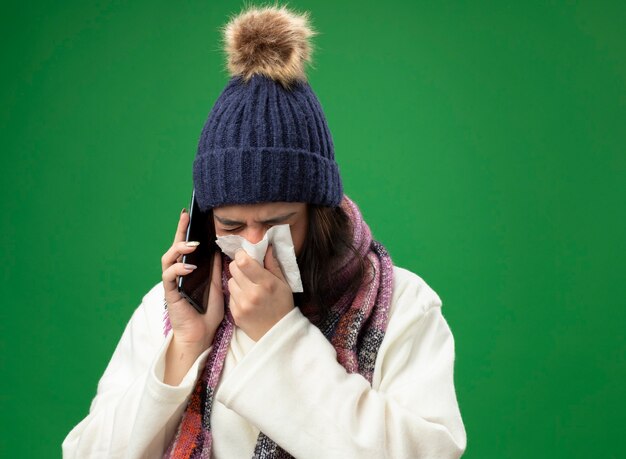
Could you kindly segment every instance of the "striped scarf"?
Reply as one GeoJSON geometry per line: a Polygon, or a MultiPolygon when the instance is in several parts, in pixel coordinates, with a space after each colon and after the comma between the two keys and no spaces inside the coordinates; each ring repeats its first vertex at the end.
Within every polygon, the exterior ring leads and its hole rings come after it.
{"type": "MultiPolygon", "coordinates": [[[[351,221],[353,230],[353,245],[368,261],[363,283],[355,295],[343,294],[330,309],[329,314],[319,328],[336,350],[338,362],[350,373],[359,373],[371,383],[377,353],[385,333],[392,294],[392,262],[385,248],[372,238],[371,233],[358,208],[345,194],[341,205],[351,221]]],[[[213,400],[235,326],[231,313],[227,307],[225,317],[218,328],[202,375],[197,381],[172,442],[164,454],[164,458],[183,459],[209,459],[211,455],[212,439],[210,417],[213,400]]],[[[292,457],[262,432],[258,436],[252,458],[279,459],[292,457]]],[[[358,259],[352,253],[341,262],[336,274],[338,291],[345,291],[344,287],[356,275],[359,268],[358,259]]],[[[222,277],[226,306],[229,299],[227,283],[229,278],[228,263],[224,263],[222,277]]],[[[315,312],[301,306],[302,314],[311,319],[315,312]]],[[[166,310],[164,318],[166,335],[171,328],[166,310]]]]}

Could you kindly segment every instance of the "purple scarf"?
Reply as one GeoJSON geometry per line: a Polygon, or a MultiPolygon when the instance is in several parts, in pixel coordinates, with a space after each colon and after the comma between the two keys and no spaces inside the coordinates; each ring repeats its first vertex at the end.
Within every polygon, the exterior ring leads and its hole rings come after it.
{"type": "MultiPolygon", "coordinates": [[[[363,282],[355,295],[343,294],[331,308],[327,319],[318,327],[335,348],[338,362],[350,373],[359,373],[371,383],[377,353],[385,334],[391,300],[393,264],[385,248],[373,239],[371,233],[358,208],[345,194],[341,204],[353,227],[353,244],[360,254],[369,260],[363,282]]],[[[235,326],[230,310],[226,307],[225,317],[218,328],[202,375],[197,381],[175,435],[163,458],[182,459],[209,459],[211,455],[212,439],[210,417],[213,400],[235,326]]],[[[252,457],[257,458],[291,458],[288,453],[261,432],[252,457]]],[[[338,291],[344,291],[349,282],[356,274],[359,267],[356,258],[350,253],[333,277],[337,279],[338,291]]],[[[227,263],[223,263],[223,287],[225,294],[225,305],[229,304],[228,280],[230,276],[227,263]]],[[[164,315],[165,335],[172,329],[166,310],[164,315]]],[[[306,317],[311,318],[314,312],[302,306],[301,310],[306,317]]]]}

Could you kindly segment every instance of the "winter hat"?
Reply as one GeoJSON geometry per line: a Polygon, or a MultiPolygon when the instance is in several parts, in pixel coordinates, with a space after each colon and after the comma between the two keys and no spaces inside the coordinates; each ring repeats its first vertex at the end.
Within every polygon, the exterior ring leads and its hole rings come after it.
{"type": "Polygon", "coordinates": [[[316,34],[308,23],[308,13],[298,14],[283,6],[249,8],[230,20],[223,29],[228,68],[231,78],[212,109],[202,131],[193,167],[194,188],[199,206],[204,210],[222,205],[280,201],[312,203],[334,207],[340,204],[343,191],[331,135],[321,105],[306,79],[304,65],[311,60],[312,49],[308,38],[316,34]]]}

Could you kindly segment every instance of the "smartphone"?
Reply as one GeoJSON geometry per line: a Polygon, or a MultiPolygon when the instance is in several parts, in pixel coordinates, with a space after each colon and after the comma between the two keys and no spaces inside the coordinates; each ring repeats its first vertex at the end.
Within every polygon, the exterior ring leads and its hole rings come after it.
{"type": "Polygon", "coordinates": [[[213,266],[213,257],[218,248],[215,242],[216,237],[212,211],[202,212],[195,201],[195,189],[192,193],[190,208],[190,219],[186,234],[186,241],[196,241],[200,242],[199,246],[192,252],[183,256],[182,262],[198,266],[195,270],[183,276],[179,276],[178,285],[178,292],[201,314],[206,313],[213,266]]]}

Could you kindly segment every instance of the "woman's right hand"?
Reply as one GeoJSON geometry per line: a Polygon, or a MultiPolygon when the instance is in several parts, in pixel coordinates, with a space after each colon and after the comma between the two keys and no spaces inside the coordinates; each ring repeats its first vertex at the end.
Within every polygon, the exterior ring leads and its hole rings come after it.
{"type": "Polygon", "coordinates": [[[196,268],[191,265],[182,264],[182,255],[193,252],[198,245],[185,242],[186,229],[189,223],[189,214],[184,208],[180,216],[173,244],[162,258],[162,278],[173,335],[178,346],[189,347],[202,351],[210,346],[216,331],[224,316],[224,305],[222,285],[222,269],[220,252],[216,251],[214,257],[211,283],[208,300],[207,310],[206,314],[200,314],[178,291],[178,278],[188,274],[196,268]]]}

